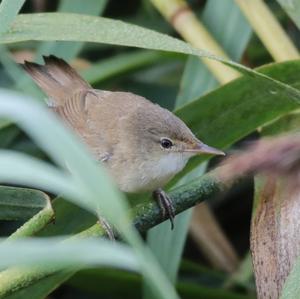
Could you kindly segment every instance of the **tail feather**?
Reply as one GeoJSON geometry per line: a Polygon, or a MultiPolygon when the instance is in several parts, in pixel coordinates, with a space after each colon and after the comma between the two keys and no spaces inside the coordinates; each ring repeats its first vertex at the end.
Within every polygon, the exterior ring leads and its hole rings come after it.
{"type": "Polygon", "coordinates": [[[45,64],[41,65],[31,62],[24,61],[23,67],[26,71],[33,79],[42,90],[47,94],[52,105],[57,106],[63,105],[66,99],[79,90],[84,90],[92,88],[86,81],[82,79],[78,73],[68,64],[65,61],[54,56],[49,56],[44,58],[45,64]]]}

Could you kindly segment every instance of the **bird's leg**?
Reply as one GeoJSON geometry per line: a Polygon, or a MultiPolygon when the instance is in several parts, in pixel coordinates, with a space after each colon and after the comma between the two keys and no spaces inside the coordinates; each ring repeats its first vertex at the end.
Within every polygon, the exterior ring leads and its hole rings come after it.
{"type": "Polygon", "coordinates": [[[111,241],[115,241],[115,238],[113,230],[111,226],[105,218],[101,216],[98,216],[98,222],[104,230],[106,234],[111,241]]]}
{"type": "Polygon", "coordinates": [[[162,218],[165,218],[167,215],[170,220],[171,224],[171,228],[173,231],[174,227],[174,223],[175,213],[174,207],[170,198],[161,188],[159,188],[153,192],[153,196],[161,210],[162,216],[162,218]]]}

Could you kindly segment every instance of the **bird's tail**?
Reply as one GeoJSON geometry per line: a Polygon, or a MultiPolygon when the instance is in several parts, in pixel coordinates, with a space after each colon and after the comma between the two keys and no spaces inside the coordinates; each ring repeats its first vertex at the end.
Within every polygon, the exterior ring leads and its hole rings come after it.
{"type": "Polygon", "coordinates": [[[91,87],[86,81],[82,79],[78,73],[67,63],[63,60],[54,56],[50,56],[46,57],[43,57],[46,64],[42,65],[25,61],[23,66],[26,71],[33,79],[37,84],[48,96],[50,101],[50,105],[55,106],[59,106],[63,105],[66,100],[73,94],[78,90],[90,89],[91,87]]]}

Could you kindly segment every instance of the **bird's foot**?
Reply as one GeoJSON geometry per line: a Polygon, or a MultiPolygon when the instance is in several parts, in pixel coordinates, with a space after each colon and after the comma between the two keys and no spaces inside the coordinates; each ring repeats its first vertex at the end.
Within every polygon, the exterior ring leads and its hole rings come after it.
{"type": "Polygon", "coordinates": [[[111,241],[115,241],[115,238],[113,230],[111,226],[105,218],[101,216],[99,216],[98,219],[98,223],[100,224],[101,228],[103,228],[107,236],[111,241]]]}
{"type": "Polygon", "coordinates": [[[171,223],[171,227],[172,231],[174,228],[175,210],[172,202],[169,196],[160,188],[153,192],[153,196],[157,203],[160,209],[162,214],[162,218],[165,219],[167,215],[171,223]]]}

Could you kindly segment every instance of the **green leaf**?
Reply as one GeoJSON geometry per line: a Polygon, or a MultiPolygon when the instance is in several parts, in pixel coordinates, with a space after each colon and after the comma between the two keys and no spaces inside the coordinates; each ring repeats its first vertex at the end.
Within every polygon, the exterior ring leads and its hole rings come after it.
{"type": "Polygon", "coordinates": [[[1,26],[0,27],[0,36],[9,30],[9,29],[11,25],[25,1],[26,0],[16,0],[12,1],[8,0],[2,0],[1,4],[0,5],[0,22],[1,26]]]}
{"type": "Polygon", "coordinates": [[[182,41],[160,33],[134,25],[129,24],[111,19],[84,15],[60,13],[43,13],[39,14],[32,14],[18,15],[10,31],[2,36],[1,43],[8,43],[32,40],[59,40],[72,41],[93,42],[136,47],[189,54],[201,57],[217,60],[248,75],[254,79],[264,83],[266,88],[276,88],[277,93],[287,93],[295,100],[300,101],[300,92],[290,87],[236,63],[215,56],[205,51],[196,49],[182,41]]]}
{"type": "MultiPolygon", "coordinates": [[[[63,269],[72,266],[83,267],[104,265],[123,268],[129,270],[139,271],[140,267],[138,262],[132,250],[127,246],[118,242],[113,243],[107,240],[93,239],[69,240],[67,241],[63,238],[56,237],[56,238],[30,238],[5,242],[5,239],[0,240],[0,253],[1,257],[0,266],[1,269],[14,266],[25,265],[47,267],[51,264],[51,268],[63,269]],[[22,254],[20,254],[20,248],[22,248],[22,254]]],[[[3,285],[1,283],[1,290],[3,285]]]]}
{"type": "MultiPolygon", "coordinates": [[[[39,59],[41,55],[48,55],[52,54],[65,59],[68,60],[75,58],[84,46],[83,42],[48,42],[44,43],[38,48],[36,57],[39,59]]],[[[85,5],[82,5],[82,0],[61,0],[57,11],[64,12],[77,13],[98,16],[96,15],[102,14],[107,4],[107,0],[90,0],[85,2],[85,5]]]]}
{"type": "Polygon", "coordinates": [[[282,7],[286,12],[292,19],[300,30],[300,2],[297,0],[277,0],[277,1],[282,7]]]}
{"type": "MultiPolygon", "coordinates": [[[[263,82],[249,80],[246,76],[223,86],[184,106],[176,111],[177,115],[186,122],[193,132],[202,140],[206,143],[221,148],[226,148],[255,130],[259,127],[280,117],[294,110],[299,109],[299,105],[288,94],[280,93],[276,90],[266,86],[263,82]]],[[[300,88],[300,80],[297,75],[300,71],[300,60],[281,63],[276,63],[265,66],[258,69],[260,72],[283,82],[282,84],[289,84],[296,88],[300,88]]],[[[204,158],[197,157],[196,159],[192,159],[181,175],[198,165],[204,158]]]]}
{"type": "Polygon", "coordinates": [[[27,220],[32,217],[40,211],[50,205],[50,200],[48,196],[44,193],[38,190],[22,188],[10,187],[4,186],[0,186],[0,220],[27,220]]]}

